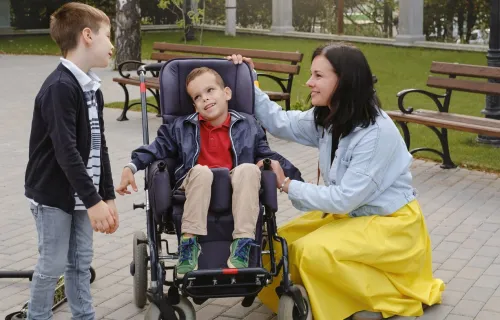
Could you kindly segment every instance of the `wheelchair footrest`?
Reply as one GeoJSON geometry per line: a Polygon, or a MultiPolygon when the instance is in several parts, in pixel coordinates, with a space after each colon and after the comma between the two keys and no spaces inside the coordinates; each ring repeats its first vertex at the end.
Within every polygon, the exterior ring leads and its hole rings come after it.
{"type": "Polygon", "coordinates": [[[233,297],[253,295],[257,295],[263,287],[267,286],[268,282],[272,277],[267,270],[262,268],[245,268],[243,269],[213,269],[197,270],[186,274],[180,282],[182,291],[194,298],[214,298],[233,297]]]}

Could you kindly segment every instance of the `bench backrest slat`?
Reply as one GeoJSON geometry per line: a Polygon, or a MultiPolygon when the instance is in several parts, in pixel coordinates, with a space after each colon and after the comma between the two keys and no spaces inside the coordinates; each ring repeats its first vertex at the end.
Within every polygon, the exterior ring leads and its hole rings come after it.
{"type": "MultiPolygon", "coordinates": [[[[296,65],[271,63],[254,61],[255,69],[263,71],[272,72],[291,74],[295,75],[300,72],[300,66],[296,65]]],[[[157,52],[153,52],[151,56],[151,60],[163,61],[167,61],[172,59],[181,58],[190,58],[201,57],[201,55],[186,55],[176,54],[157,52]]]]}
{"type": "Polygon", "coordinates": [[[496,83],[482,82],[466,80],[449,78],[437,77],[429,76],[428,78],[427,85],[430,87],[462,91],[474,93],[490,94],[495,95],[500,95],[500,83],[496,83]]]}
{"type": "Polygon", "coordinates": [[[207,54],[217,56],[227,56],[233,54],[240,54],[247,57],[254,58],[284,61],[297,63],[302,61],[303,54],[298,52],[286,52],[262,50],[246,49],[223,47],[217,47],[193,45],[174,44],[163,42],[155,42],[153,45],[153,50],[162,51],[203,54],[207,54]]]}
{"type": "Polygon", "coordinates": [[[462,76],[481,78],[490,79],[495,79],[500,80],[500,68],[494,67],[471,65],[450,63],[440,62],[433,62],[431,66],[431,71],[432,73],[449,75],[462,76]]]}

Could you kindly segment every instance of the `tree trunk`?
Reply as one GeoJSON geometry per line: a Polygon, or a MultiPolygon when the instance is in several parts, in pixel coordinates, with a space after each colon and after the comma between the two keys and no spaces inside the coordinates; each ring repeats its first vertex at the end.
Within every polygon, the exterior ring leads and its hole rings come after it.
{"type": "MultiPolygon", "coordinates": [[[[464,33],[465,13],[465,5],[463,2],[465,1],[462,1],[459,5],[457,15],[458,29],[458,33],[460,41],[463,42],[464,40],[464,33]]],[[[468,0],[464,0],[466,1],[468,0]]]]}
{"type": "Polygon", "coordinates": [[[475,12],[474,0],[469,0],[467,4],[467,21],[466,38],[465,43],[468,43],[470,39],[472,31],[476,22],[477,18],[477,12],[475,12]]]}
{"type": "Polygon", "coordinates": [[[450,43],[453,39],[453,21],[457,7],[457,1],[455,0],[448,0],[447,3],[446,9],[445,32],[445,40],[450,43]]]}
{"type": "MultiPolygon", "coordinates": [[[[140,0],[116,0],[116,14],[115,49],[116,53],[115,64],[115,70],[122,61],[131,60],[141,61],[141,23],[140,0]]],[[[136,70],[139,65],[130,64],[129,67],[122,70],[136,70]]]]}

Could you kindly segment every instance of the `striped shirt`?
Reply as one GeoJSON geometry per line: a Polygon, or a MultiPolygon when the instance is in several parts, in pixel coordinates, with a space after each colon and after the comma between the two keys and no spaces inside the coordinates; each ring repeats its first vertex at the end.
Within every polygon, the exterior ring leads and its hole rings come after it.
{"type": "MultiPolygon", "coordinates": [[[[91,131],[91,145],[89,157],[86,168],[88,174],[92,179],[97,191],[99,190],[100,174],[101,171],[100,166],[100,158],[101,136],[98,114],[98,108],[96,100],[95,92],[96,91],[93,90],[84,92],[85,97],[88,108],[88,112],[91,131]]],[[[75,210],[86,210],[85,206],[76,193],[75,194],[75,210]]]]}
{"type": "MultiPolygon", "coordinates": [[[[91,131],[91,145],[89,157],[86,167],[87,172],[90,178],[92,179],[97,191],[99,190],[100,174],[101,171],[100,164],[101,133],[98,115],[98,107],[95,92],[99,89],[101,81],[97,75],[91,71],[85,73],[77,66],[72,62],[61,57],[62,64],[72,72],[75,76],[83,90],[88,110],[89,120],[91,131]]],[[[87,210],[83,203],[75,192],[75,210],[87,210]]]]}

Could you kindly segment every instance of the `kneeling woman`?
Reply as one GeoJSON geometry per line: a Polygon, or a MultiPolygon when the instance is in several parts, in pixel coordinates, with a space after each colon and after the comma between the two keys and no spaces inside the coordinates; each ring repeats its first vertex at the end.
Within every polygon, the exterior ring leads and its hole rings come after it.
{"type": "MultiPolygon", "coordinates": [[[[256,117],[271,134],[279,138],[318,148],[320,170],[325,186],[288,180],[277,162],[272,164],[277,176],[277,186],[282,188],[297,209],[309,212],[281,227],[278,233],[288,241],[292,281],[305,287],[309,295],[314,318],[318,320],[342,320],[351,316],[355,319],[379,319],[396,315],[407,316],[419,316],[423,314],[423,305],[439,304],[444,286],[443,281],[433,278],[430,240],[423,215],[415,196],[410,169],[412,159],[395,124],[382,109],[375,93],[371,70],[365,57],[357,48],[343,44],[333,44],[316,49],[313,55],[310,79],[306,82],[311,92],[312,108],[307,111],[284,111],[256,87],[255,107],[256,117]]],[[[276,312],[279,305],[273,285],[261,291],[259,299],[276,312]]],[[[234,54],[229,59],[236,63],[247,62],[253,67],[252,60],[234,54]]]]}

